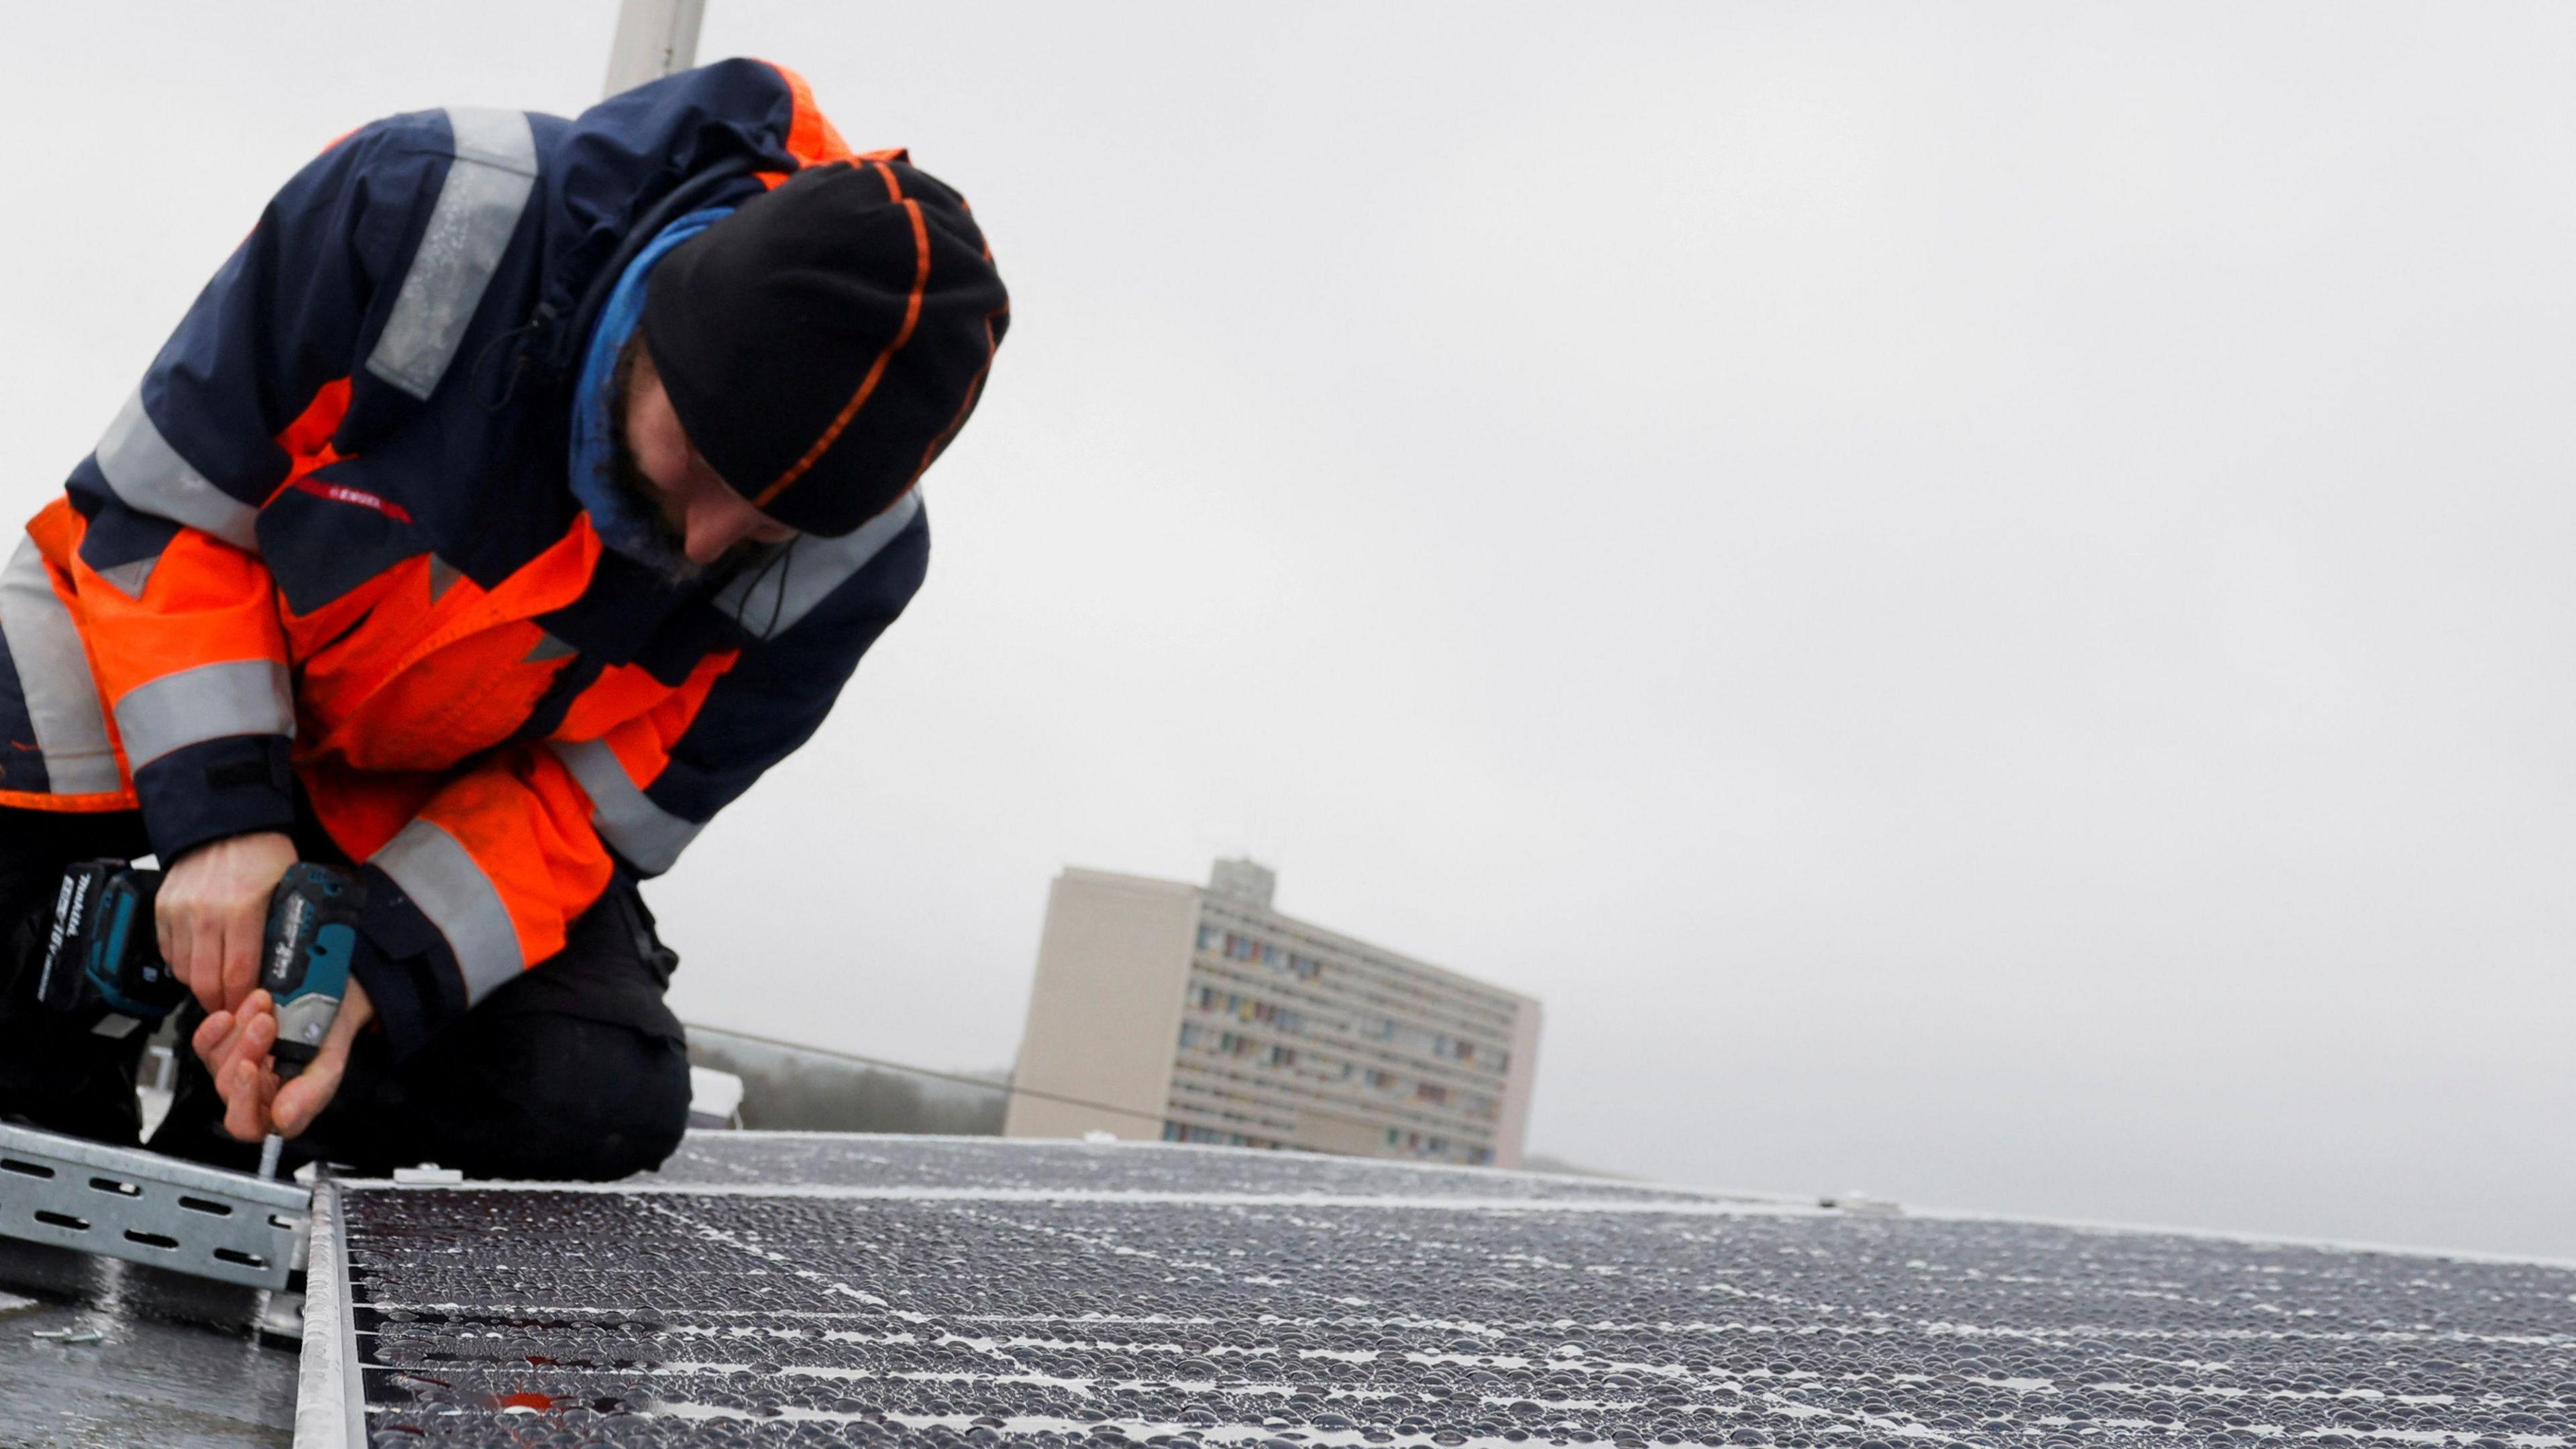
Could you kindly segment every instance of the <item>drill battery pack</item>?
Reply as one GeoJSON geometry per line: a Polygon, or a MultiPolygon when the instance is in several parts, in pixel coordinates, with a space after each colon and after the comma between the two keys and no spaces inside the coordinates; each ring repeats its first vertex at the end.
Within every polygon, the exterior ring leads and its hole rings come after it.
{"type": "Polygon", "coordinates": [[[120,1036],[137,1025],[156,1022],[184,1001],[187,991],[159,956],[153,908],[160,879],[158,872],[135,869],[123,861],[80,861],[67,869],[58,893],[38,985],[38,997],[48,1009],[91,1020],[96,1030],[120,1036]]]}

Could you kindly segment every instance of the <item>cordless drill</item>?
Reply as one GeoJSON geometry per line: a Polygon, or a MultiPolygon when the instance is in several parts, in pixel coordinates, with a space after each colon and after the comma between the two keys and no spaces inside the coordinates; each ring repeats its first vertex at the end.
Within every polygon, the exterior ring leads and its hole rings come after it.
{"type": "MultiPolygon", "coordinates": [[[[153,912],[162,874],[116,861],[88,861],[69,866],[59,891],[37,994],[48,1008],[90,1020],[98,1034],[123,1037],[139,1026],[158,1022],[190,995],[159,953],[153,912]]],[[[271,896],[263,938],[258,984],[271,994],[277,1016],[276,1069],[281,1078],[294,1078],[315,1058],[344,999],[358,947],[364,893],[349,873],[300,861],[286,871],[271,896]]]]}
{"type": "Polygon", "coordinates": [[[278,1076],[293,1079],[317,1056],[346,995],[360,941],[359,924],[364,905],[362,888],[349,874],[329,867],[300,862],[288,868],[272,896],[264,934],[260,982],[275,1004],[277,1031],[274,1052],[278,1076]]]}

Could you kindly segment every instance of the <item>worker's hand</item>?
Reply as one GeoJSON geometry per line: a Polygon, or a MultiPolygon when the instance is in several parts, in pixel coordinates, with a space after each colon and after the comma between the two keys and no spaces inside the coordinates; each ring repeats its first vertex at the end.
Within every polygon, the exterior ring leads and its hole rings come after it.
{"type": "Polygon", "coordinates": [[[269,1101],[276,1089],[272,1053],[277,1033],[272,997],[264,990],[254,992],[235,1010],[215,1010],[206,1016],[192,1037],[192,1045],[226,1103],[224,1131],[239,1140],[257,1140],[264,1135],[269,1101]]]}
{"type": "Polygon", "coordinates": [[[218,1011],[207,1016],[194,1035],[193,1046],[208,1068],[225,1101],[224,1132],[240,1141],[257,1141],[270,1132],[290,1138],[300,1135],[332,1100],[341,1084],[354,1037],[373,1017],[372,1004],[363,987],[354,979],[317,1056],[297,1078],[281,1083],[273,1067],[276,1024],[273,1001],[265,990],[253,992],[237,1011],[218,1011]]]}
{"type": "Polygon", "coordinates": [[[280,832],[259,832],[213,841],[191,850],[169,866],[157,894],[156,933],[162,957],[208,1012],[230,1014],[242,1006],[255,987],[269,901],[280,879],[298,857],[290,837],[280,832]]]}

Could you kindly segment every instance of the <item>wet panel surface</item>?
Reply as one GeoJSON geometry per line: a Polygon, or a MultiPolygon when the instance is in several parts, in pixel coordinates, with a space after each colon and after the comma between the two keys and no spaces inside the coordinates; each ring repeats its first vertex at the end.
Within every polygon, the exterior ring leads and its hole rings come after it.
{"type": "Polygon", "coordinates": [[[1664,1201],[1724,1200],[1720,1195],[1610,1179],[1516,1173],[1296,1153],[1142,1144],[1099,1145],[978,1138],[937,1138],[794,1133],[758,1134],[694,1133],[659,1172],[638,1181],[666,1185],[853,1185],[884,1188],[1093,1192],[1229,1192],[1492,1199],[1664,1201]]]}
{"type": "MultiPolygon", "coordinates": [[[[2570,1444],[2576,1429],[2576,1271],[2029,1225],[1766,1211],[1676,1194],[1661,1200],[1425,1188],[1461,1174],[1183,1149],[986,1147],[943,1173],[931,1160],[953,1145],[856,1139],[837,1163],[824,1145],[797,1148],[840,1192],[661,1182],[635,1192],[367,1188],[351,1192],[351,1248],[373,1442],[566,1444],[1105,1443],[1128,1440],[1286,1445],[1612,1443],[2570,1444]]],[[[781,1143],[697,1141],[692,1159],[761,1158],[781,1143]]]]}

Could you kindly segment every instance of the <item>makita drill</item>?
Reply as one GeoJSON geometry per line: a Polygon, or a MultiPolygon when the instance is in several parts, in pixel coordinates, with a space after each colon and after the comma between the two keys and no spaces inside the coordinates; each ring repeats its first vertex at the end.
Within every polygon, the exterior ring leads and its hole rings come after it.
{"type": "MultiPolygon", "coordinates": [[[[44,1005],[88,1021],[97,1033],[119,1037],[160,1020],[190,995],[158,952],[154,908],[162,874],[116,861],[89,861],[67,868],[59,893],[37,993],[44,1005]]],[[[258,984],[273,998],[277,1020],[276,1069],[281,1078],[294,1078],[315,1058],[342,1003],[359,946],[362,888],[347,872],[299,861],[287,870],[272,894],[264,932],[258,984]]]]}

